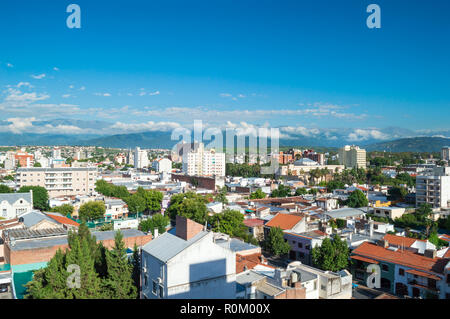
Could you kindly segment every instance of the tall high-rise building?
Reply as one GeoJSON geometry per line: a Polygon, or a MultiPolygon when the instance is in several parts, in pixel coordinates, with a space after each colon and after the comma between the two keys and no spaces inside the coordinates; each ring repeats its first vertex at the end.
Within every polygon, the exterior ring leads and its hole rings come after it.
{"type": "Polygon", "coordinates": [[[134,167],[138,169],[141,169],[149,166],[149,162],[147,152],[148,151],[142,150],[138,147],[136,147],[134,155],[134,167]]]}
{"type": "Polygon", "coordinates": [[[450,161],[450,147],[448,146],[444,147],[443,147],[441,151],[441,156],[442,160],[446,161],[450,161]]]}
{"type": "Polygon", "coordinates": [[[438,208],[443,207],[445,208],[450,207],[450,167],[436,167],[429,171],[425,171],[416,176],[416,205],[418,206],[423,203],[428,203],[434,208],[438,208]]]}
{"type": "Polygon", "coordinates": [[[196,151],[192,151],[183,155],[183,170],[187,175],[196,176],[225,176],[225,153],[217,153],[214,149],[208,150],[204,150],[204,143],[200,143],[196,151]]]}
{"type": "Polygon", "coordinates": [[[52,151],[52,158],[56,159],[60,159],[62,158],[61,155],[61,149],[59,147],[55,147],[52,151]]]}
{"type": "Polygon", "coordinates": [[[353,145],[351,146],[347,145],[342,148],[339,149],[339,163],[344,166],[350,168],[366,168],[367,164],[366,163],[366,151],[365,149],[361,149],[357,146],[353,145]]]}

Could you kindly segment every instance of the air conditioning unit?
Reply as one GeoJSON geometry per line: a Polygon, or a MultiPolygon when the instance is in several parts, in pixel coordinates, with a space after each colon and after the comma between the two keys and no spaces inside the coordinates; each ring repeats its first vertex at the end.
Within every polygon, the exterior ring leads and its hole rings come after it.
{"type": "Polygon", "coordinates": [[[161,277],[158,277],[157,280],[158,284],[162,284],[163,281],[161,277]]]}

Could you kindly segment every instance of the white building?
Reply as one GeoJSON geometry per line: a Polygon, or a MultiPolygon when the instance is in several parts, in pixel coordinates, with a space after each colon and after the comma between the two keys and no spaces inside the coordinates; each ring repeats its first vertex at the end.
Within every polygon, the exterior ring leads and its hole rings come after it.
{"type": "Polygon", "coordinates": [[[205,231],[204,226],[177,215],[175,235],[167,232],[155,238],[150,242],[143,246],[141,258],[141,281],[142,285],[141,298],[148,299],[234,299],[236,295],[236,256],[234,252],[215,243],[213,232],[205,231]]]}
{"type": "Polygon", "coordinates": [[[114,198],[105,198],[104,201],[106,210],[105,213],[105,217],[108,218],[116,219],[120,218],[124,215],[128,215],[128,207],[126,203],[123,200],[114,198]]]}
{"type": "Polygon", "coordinates": [[[339,149],[339,162],[340,164],[350,168],[366,168],[366,151],[365,149],[361,149],[357,146],[353,145],[351,146],[347,145],[339,149]]]}
{"type": "Polygon", "coordinates": [[[196,151],[192,151],[184,155],[183,156],[183,170],[187,175],[196,176],[225,176],[225,153],[216,153],[215,149],[209,150],[204,150],[204,144],[200,143],[198,148],[196,151]]]}
{"type": "Polygon", "coordinates": [[[170,159],[166,158],[162,158],[155,160],[152,164],[152,168],[159,173],[165,172],[166,173],[170,173],[172,169],[172,162],[170,159]]]}
{"type": "Polygon", "coordinates": [[[450,147],[448,146],[444,147],[443,147],[441,151],[441,156],[442,160],[446,161],[450,161],[450,147]]]}
{"type": "Polygon", "coordinates": [[[0,217],[7,219],[11,219],[19,217],[19,216],[32,211],[33,209],[32,190],[28,193],[6,193],[0,194],[0,217]]]}
{"type": "Polygon", "coordinates": [[[149,162],[147,152],[148,151],[142,150],[138,147],[136,147],[134,155],[134,167],[138,169],[141,169],[149,166],[149,162]]]}
{"type": "Polygon", "coordinates": [[[427,203],[431,204],[433,208],[445,208],[450,207],[450,167],[436,167],[430,172],[424,172],[416,176],[416,207],[423,203],[427,203]]]}

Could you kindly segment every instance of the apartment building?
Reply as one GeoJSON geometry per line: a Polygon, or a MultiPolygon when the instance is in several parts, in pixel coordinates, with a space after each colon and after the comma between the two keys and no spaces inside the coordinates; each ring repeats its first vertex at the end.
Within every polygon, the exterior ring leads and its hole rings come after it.
{"type": "Polygon", "coordinates": [[[134,155],[134,167],[138,169],[141,169],[149,166],[149,162],[147,152],[148,151],[142,150],[138,147],[136,147],[134,155]]]}
{"type": "Polygon", "coordinates": [[[450,147],[448,146],[444,147],[443,147],[441,151],[441,156],[442,160],[446,161],[450,161],[450,147]]]}
{"type": "Polygon", "coordinates": [[[428,203],[434,208],[446,208],[450,207],[450,167],[434,167],[432,171],[427,172],[425,171],[416,177],[416,207],[423,203],[428,203]]]}
{"type": "Polygon", "coordinates": [[[183,172],[191,176],[225,176],[225,153],[217,153],[214,149],[208,150],[204,150],[204,143],[199,143],[198,150],[189,152],[183,155],[183,172]]]}
{"type": "Polygon", "coordinates": [[[95,190],[95,183],[97,179],[98,171],[97,167],[82,167],[78,168],[72,167],[62,167],[58,168],[18,168],[16,176],[16,181],[19,187],[26,186],[41,186],[46,188],[50,197],[69,196],[76,195],[89,194],[95,190]]]}
{"type": "Polygon", "coordinates": [[[339,149],[339,163],[344,166],[348,168],[366,168],[367,164],[366,163],[366,150],[354,145],[347,145],[339,149]]]}

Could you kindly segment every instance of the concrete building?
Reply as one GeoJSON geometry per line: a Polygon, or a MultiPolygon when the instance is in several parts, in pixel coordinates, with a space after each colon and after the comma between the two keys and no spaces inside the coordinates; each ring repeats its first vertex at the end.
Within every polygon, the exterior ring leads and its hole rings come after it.
{"type": "Polygon", "coordinates": [[[8,193],[0,194],[0,217],[7,219],[11,219],[19,217],[19,216],[32,211],[33,209],[33,197],[31,189],[29,193],[8,193]]]}
{"type": "Polygon", "coordinates": [[[138,147],[136,147],[134,155],[134,167],[138,169],[141,169],[149,166],[149,162],[147,152],[148,151],[142,150],[138,147]]]}
{"type": "Polygon", "coordinates": [[[172,169],[172,162],[170,159],[166,158],[162,158],[155,160],[152,164],[152,168],[157,172],[162,173],[160,172],[170,173],[172,169]]]}
{"type": "Polygon", "coordinates": [[[209,150],[204,150],[204,143],[199,143],[199,146],[197,150],[186,153],[183,156],[183,172],[188,175],[193,176],[225,176],[225,153],[216,153],[215,149],[209,150]]]}
{"type": "Polygon", "coordinates": [[[416,207],[423,203],[428,203],[434,208],[446,208],[450,207],[450,167],[435,167],[432,171],[428,172],[423,172],[416,177],[416,207]]]}
{"type": "Polygon", "coordinates": [[[339,155],[339,163],[344,166],[348,168],[366,168],[367,164],[366,163],[366,150],[362,149],[361,150],[358,146],[352,145],[353,146],[347,145],[342,148],[340,148],[338,153],[339,155]]]}
{"type": "Polygon", "coordinates": [[[372,212],[375,216],[380,217],[385,217],[389,218],[393,220],[397,218],[400,218],[406,212],[405,208],[397,207],[374,207],[372,212]]]}
{"type": "Polygon", "coordinates": [[[141,298],[150,299],[234,299],[236,295],[236,256],[235,252],[219,245],[214,242],[214,233],[204,230],[204,226],[177,215],[175,233],[167,232],[157,237],[142,248],[141,263],[141,298]]]}
{"type": "Polygon", "coordinates": [[[50,197],[78,195],[85,195],[91,193],[95,190],[95,183],[97,179],[98,169],[95,167],[77,168],[71,167],[62,167],[60,168],[20,168],[17,170],[16,179],[19,187],[26,186],[41,186],[47,189],[50,197]]]}
{"type": "Polygon", "coordinates": [[[442,160],[446,161],[450,161],[450,147],[448,146],[444,147],[443,147],[441,151],[441,156],[442,160]]]}
{"type": "Polygon", "coordinates": [[[105,198],[104,201],[106,210],[105,213],[105,218],[110,219],[117,219],[128,216],[128,207],[127,205],[123,200],[115,198],[105,198]]]}

